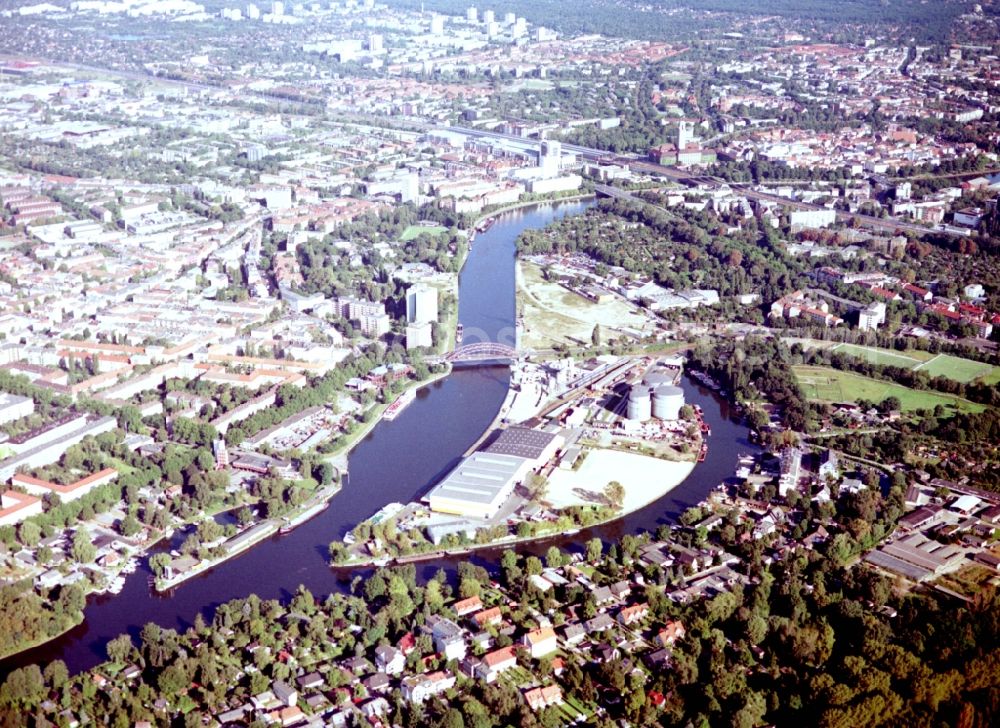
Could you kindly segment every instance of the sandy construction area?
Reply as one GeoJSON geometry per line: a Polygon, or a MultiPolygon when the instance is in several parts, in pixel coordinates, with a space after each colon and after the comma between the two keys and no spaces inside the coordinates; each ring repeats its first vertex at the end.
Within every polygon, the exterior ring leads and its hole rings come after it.
{"type": "Polygon", "coordinates": [[[622,329],[651,332],[655,325],[644,311],[619,297],[601,304],[585,299],[554,282],[545,281],[537,265],[520,260],[517,264],[517,294],[525,326],[521,343],[528,348],[548,348],[558,343],[573,345],[589,344],[595,324],[599,324],[604,338],[615,335],[622,329]]]}
{"type": "Polygon", "coordinates": [[[674,462],[626,452],[597,449],[588,452],[579,470],[575,471],[557,469],[550,475],[546,498],[556,509],[574,505],[591,505],[604,503],[603,492],[608,482],[616,480],[624,486],[626,493],[623,506],[624,513],[636,511],[663,496],[683,481],[694,468],[694,462],[674,462]]]}

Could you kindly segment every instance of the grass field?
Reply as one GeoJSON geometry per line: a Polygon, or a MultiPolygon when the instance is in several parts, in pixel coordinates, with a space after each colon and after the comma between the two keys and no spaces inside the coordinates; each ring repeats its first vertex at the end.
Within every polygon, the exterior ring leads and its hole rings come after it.
{"type": "Polygon", "coordinates": [[[794,366],[793,369],[805,396],[810,400],[825,402],[855,402],[863,399],[878,403],[888,397],[893,396],[899,399],[902,410],[932,409],[938,405],[957,410],[978,412],[984,410],[983,406],[951,396],[935,392],[914,390],[899,385],[825,367],[801,366],[794,366]]]}
{"type": "Polygon", "coordinates": [[[892,366],[903,367],[912,369],[927,359],[911,356],[909,351],[905,354],[877,348],[858,346],[851,344],[839,344],[830,350],[838,353],[861,358],[873,364],[884,366],[892,366]]]}
{"type": "Polygon", "coordinates": [[[980,381],[985,384],[990,385],[1000,384],[1000,367],[994,367],[991,373],[983,377],[980,381]]]}
{"type": "Polygon", "coordinates": [[[931,377],[941,376],[965,383],[993,374],[995,367],[984,363],[944,354],[940,354],[929,361],[913,368],[917,370],[927,372],[931,377]]]}
{"type": "Polygon", "coordinates": [[[414,239],[422,234],[437,235],[447,232],[447,228],[440,226],[431,226],[409,225],[403,232],[400,237],[401,241],[406,242],[414,239]]]}
{"type": "Polygon", "coordinates": [[[930,352],[915,350],[900,352],[879,348],[842,343],[829,347],[830,351],[859,358],[876,365],[904,367],[913,370],[926,371],[931,377],[943,376],[962,383],[966,383],[981,379],[985,383],[991,384],[1000,382],[1000,368],[972,360],[945,354],[934,354],[930,352]]]}
{"type": "Polygon", "coordinates": [[[503,91],[509,93],[516,93],[522,91],[549,91],[555,88],[555,84],[549,81],[540,79],[527,79],[513,83],[504,88],[503,91]]]}

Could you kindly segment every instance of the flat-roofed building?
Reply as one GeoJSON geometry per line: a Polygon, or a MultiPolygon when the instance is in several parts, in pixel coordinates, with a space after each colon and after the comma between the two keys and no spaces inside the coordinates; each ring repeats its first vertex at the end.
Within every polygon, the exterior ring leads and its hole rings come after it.
{"type": "Polygon", "coordinates": [[[870,553],[865,557],[866,561],[886,570],[900,574],[915,581],[923,581],[956,569],[966,562],[965,552],[959,546],[942,544],[928,538],[920,533],[915,533],[890,543],[884,544],[877,550],[870,553]]]}
{"type": "Polygon", "coordinates": [[[24,473],[16,473],[11,479],[11,484],[22,488],[32,495],[42,497],[50,493],[58,494],[63,501],[73,501],[101,486],[114,481],[118,478],[118,471],[113,468],[106,468],[100,471],[69,484],[61,484],[34,477],[24,473]]]}
{"type": "Polygon", "coordinates": [[[544,463],[553,457],[564,441],[562,437],[555,433],[519,426],[513,426],[501,431],[499,436],[488,446],[484,448],[481,452],[512,456],[531,460],[538,464],[544,463]]]}
{"type": "Polygon", "coordinates": [[[8,439],[6,444],[14,453],[24,453],[49,443],[56,441],[86,424],[87,418],[86,414],[67,413],[41,426],[8,439]]]}
{"type": "Polygon", "coordinates": [[[32,398],[5,393],[0,393],[0,424],[10,422],[31,415],[34,411],[34,402],[32,398]]]}
{"type": "Polygon", "coordinates": [[[495,515],[511,495],[517,484],[530,469],[533,461],[522,457],[486,452],[476,452],[464,460],[429,492],[428,500],[432,510],[441,513],[486,519],[495,515]]]}
{"type": "Polygon", "coordinates": [[[42,500],[37,497],[11,490],[7,490],[0,495],[0,525],[13,525],[33,516],[42,514],[43,509],[42,500]]]}
{"type": "Polygon", "coordinates": [[[77,423],[77,418],[70,420],[77,425],[75,429],[61,434],[58,438],[43,443],[29,450],[20,452],[16,455],[0,462],[0,481],[6,481],[13,477],[19,469],[41,467],[56,462],[72,446],[80,442],[87,436],[95,436],[114,430],[117,426],[117,419],[112,416],[102,417],[89,421],[82,415],[77,423]]]}

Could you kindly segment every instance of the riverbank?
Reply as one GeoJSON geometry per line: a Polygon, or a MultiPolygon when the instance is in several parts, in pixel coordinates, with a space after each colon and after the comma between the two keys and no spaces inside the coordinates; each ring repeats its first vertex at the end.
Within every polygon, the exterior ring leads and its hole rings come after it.
{"type": "Polygon", "coordinates": [[[575,508],[594,514],[609,510],[603,490],[609,481],[616,480],[624,486],[623,504],[608,516],[581,523],[567,524],[560,521],[537,525],[550,527],[546,531],[525,536],[512,534],[484,543],[476,543],[447,548],[434,548],[428,551],[390,557],[384,556],[351,560],[331,564],[331,569],[348,571],[390,565],[396,565],[463,556],[475,553],[540,543],[574,534],[585,528],[594,529],[621,521],[660,500],[684,482],[695,469],[695,463],[688,461],[671,461],[612,450],[591,450],[579,471],[553,471],[544,500],[555,509],[575,508]],[[587,488],[579,487],[582,482],[587,488]]]}
{"type": "Polygon", "coordinates": [[[226,554],[221,557],[203,560],[189,570],[168,578],[157,578],[154,582],[154,588],[159,592],[167,591],[194,577],[213,569],[278,531],[280,523],[273,521],[266,521],[252,526],[231,540],[241,539],[233,549],[227,549],[226,554]]]}
{"type": "MultiPolygon", "coordinates": [[[[375,405],[372,410],[376,413],[370,420],[362,424],[361,428],[348,435],[344,443],[335,451],[324,456],[323,460],[330,463],[336,467],[341,475],[348,473],[348,459],[352,451],[382,420],[385,411],[392,402],[388,402],[383,404],[375,405]]],[[[414,383],[405,388],[404,392],[410,389],[418,391],[450,375],[452,366],[448,365],[444,371],[435,373],[425,379],[414,383]]]]}
{"type": "Polygon", "coordinates": [[[13,657],[22,653],[45,645],[64,636],[81,625],[85,620],[85,615],[81,612],[74,616],[72,623],[68,625],[55,634],[37,638],[26,642],[22,642],[14,649],[4,652],[0,652],[0,661],[13,657]]]}
{"type": "Polygon", "coordinates": [[[574,194],[563,197],[545,197],[538,199],[517,202],[493,208],[485,208],[472,224],[473,231],[484,220],[517,210],[549,204],[559,204],[580,202],[596,198],[596,192],[585,192],[587,193],[574,194]]]}
{"type": "Polygon", "coordinates": [[[190,569],[168,578],[154,577],[152,585],[159,592],[167,591],[198,575],[215,568],[283,529],[293,530],[320,513],[343,488],[342,479],[337,482],[321,488],[291,513],[283,516],[264,520],[248,527],[241,532],[225,541],[220,547],[226,552],[218,556],[202,560],[190,569]]]}
{"type": "Polygon", "coordinates": [[[476,552],[537,543],[575,533],[584,528],[597,528],[625,519],[665,497],[688,478],[695,469],[696,463],[691,461],[672,461],[613,450],[593,449],[587,451],[581,467],[576,470],[555,470],[549,477],[548,485],[543,499],[548,507],[558,512],[570,509],[581,515],[579,523],[562,514],[556,521],[523,524],[530,528],[546,530],[528,535],[511,534],[484,542],[439,549],[426,542],[417,546],[426,549],[403,555],[354,558],[332,563],[330,568],[349,570],[467,555],[476,552]],[[610,511],[604,491],[610,481],[618,481],[623,486],[623,496],[620,507],[610,511]]]}
{"type": "Polygon", "coordinates": [[[513,546],[543,543],[547,541],[575,534],[585,528],[590,529],[608,525],[632,514],[618,511],[609,517],[597,518],[592,521],[565,527],[561,524],[552,524],[551,530],[526,536],[510,535],[484,543],[475,543],[454,547],[442,548],[396,556],[384,556],[352,560],[330,564],[331,569],[348,571],[390,565],[397,565],[466,555],[500,549],[507,549],[513,546]]]}

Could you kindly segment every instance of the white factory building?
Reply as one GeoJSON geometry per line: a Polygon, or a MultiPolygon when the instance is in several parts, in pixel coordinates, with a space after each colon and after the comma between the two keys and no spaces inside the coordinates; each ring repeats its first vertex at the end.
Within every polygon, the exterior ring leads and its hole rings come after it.
{"type": "Polygon", "coordinates": [[[489,519],[496,515],[514,492],[515,488],[535,467],[540,467],[553,458],[564,443],[564,439],[556,433],[515,426],[502,430],[490,445],[466,458],[437,485],[430,492],[427,497],[431,510],[438,513],[472,518],[489,519]]]}
{"type": "Polygon", "coordinates": [[[512,494],[516,486],[531,469],[532,461],[519,457],[478,452],[466,458],[431,491],[428,498],[432,510],[439,513],[487,519],[495,515],[512,494]]]}

